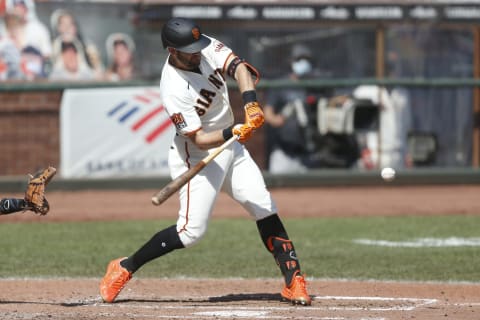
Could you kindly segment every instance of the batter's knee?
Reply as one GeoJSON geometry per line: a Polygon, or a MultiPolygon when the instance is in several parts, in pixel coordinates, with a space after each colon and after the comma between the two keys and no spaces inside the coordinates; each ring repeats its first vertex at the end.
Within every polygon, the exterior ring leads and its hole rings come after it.
{"type": "Polygon", "coordinates": [[[205,226],[187,226],[180,228],[178,234],[180,238],[180,239],[185,247],[190,247],[197,243],[203,238],[206,233],[207,227],[205,226]]]}

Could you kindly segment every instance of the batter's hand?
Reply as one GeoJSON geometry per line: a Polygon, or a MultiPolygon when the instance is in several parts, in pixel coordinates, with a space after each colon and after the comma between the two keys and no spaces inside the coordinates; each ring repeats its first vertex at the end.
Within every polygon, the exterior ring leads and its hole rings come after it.
{"type": "Polygon", "coordinates": [[[245,113],[245,123],[252,127],[253,129],[257,129],[261,127],[263,125],[265,118],[264,120],[264,115],[262,110],[258,102],[256,101],[255,101],[247,103],[244,107],[245,113]]]}
{"type": "Polygon", "coordinates": [[[237,124],[232,128],[232,132],[233,134],[239,136],[238,141],[243,143],[247,141],[251,136],[253,131],[253,127],[252,127],[247,124],[237,124]]]}

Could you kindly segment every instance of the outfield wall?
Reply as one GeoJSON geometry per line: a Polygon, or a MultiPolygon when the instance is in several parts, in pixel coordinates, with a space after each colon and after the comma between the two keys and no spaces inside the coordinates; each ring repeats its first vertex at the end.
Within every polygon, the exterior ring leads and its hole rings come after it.
{"type": "MultiPolygon", "coordinates": [[[[23,175],[33,172],[50,165],[60,169],[60,118],[62,95],[66,87],[45,83],[38,83],[34,84],[3,84],[0,88],[0,143],[2,152],[0,152],[0,176],[10,176],[23,175]]],[[[263,130],[258,130],[255,139],[247,143],[248,148],[261,168],[265,166],[263,130]]],[[[105,83],[68,84],[68,89],[80,89],[118,87],[118,85],[105,83]]],[[[234,105],[241,105],[239,94],[232,90],[230,96],[234,105]]],[[[129,86],[137,86],[152,85],[152,83],[137,82],[122,85],[129,86]]],[[[236,119],[243,119],[243,108],[236,108],[236,119]]],[[[91,132],[92,136],[97,133],[91,132]]]]}
{"type": "MultiPolygon", "coordinates": [[[[359,187],[364,186],[385,186],[383,187],[422,185],[475,185],[480,184],[480,169],[421,169],[401,171],[397,172],[396,178],[390,182],[385,182],[381,177],[379,171],[362,172],[349,170],[320,170],[312,171],[307,174],[283,175],[273,175],[264,171],[264,177],[268,188],[287,188],[343,186],[359,187]]],[[[170,181],[169,177],[146,178],[75,179],[64,179],[57,177],[49,185],[48,190],[74,191],[83,190],[121,190],[160,189],[170,181]]],[[[1,176],[0,181],[0,193],[12,193],[23,192],[27,183],[27,176],[1,176]]]]}
{"type": "MultiPolygon", "coordinates": [[[[85,83],[69,84],[68,87],[45,83],[30,84],[26,83],[4,83],[0,88],[0,141],[1,145],[0,160],[0,177],[5,178],[7,189],[12,191],[11,187],[17,185],[17,177],[21,183],[25,175],[50,165],[57,167],[61,174],[60,151],[60,105],[64,90],[68,88],[89,88],[114,87],[119,85],[104,83],[85,83]]],[[[383,183],[377,171],[341,170],[322,170],[309,172],[305,175],[283,176],[267,176],[267,183],[271,186],[308,186],[337,184],[352,185],[383,183]]],[[[437,167],[428,169],[414,168],[400,172],[394,183],[478,183],[478,170],[474,167],[437,167]]],[[[264,130],[260,128],[251,141],[247,142],[247,147],[261,169],[265,170],[265,151],[264,130]]],[[[464,81],[453,81],[421,82],[402,82],[403,85],[438,87],[462,86],[473,87],[480,85],[476,80],[464,81]]],[[[339,80],[329,82],[301,83],[296,85],[333,86],[347,87],[365,83],[376,83],[388,86],[397,83],[375,80],[357,79],[345,83],[339,80]]],[[[157,177],[153,179],[125,179],[127,185],[135,185],[139,187],[157,186],[159,182],[168,178],[157,177]]],[[[83,180],[64,182],[67,189],[85,188],[83,186],[110,185],[109,179],[97,180],[93,185],[83,180]]],[[[263,90],[269,87],[284,87],[291,84],[265,81],[259,89],[259,95],[261,100],[263,90]]],[[[231,94],[232,106],[241,105],[241,100],[235,86],[232,86],[231,94]]],[[[152,82],[134,82],[121,85],[136,86],[151,86],[152,82]]],[[[235,108],[237,120],[243,118],[243,108],[235,108]]],[[[123,183],[118,185],[123,188],[123,183]]]]}

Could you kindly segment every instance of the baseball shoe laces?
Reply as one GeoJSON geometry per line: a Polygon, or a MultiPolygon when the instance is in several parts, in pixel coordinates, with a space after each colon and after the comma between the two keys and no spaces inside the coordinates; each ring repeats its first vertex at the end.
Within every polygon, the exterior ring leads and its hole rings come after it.
{"type": "Polygon", "coordinates": [[[121,266],[120,262],[127,258],[125,257],[113,260],[108,264],[106,273],[101,281],[100,286],[100,294],[104,302],[112,303],[126,284],[132,277],[132,273],[125,268],[121,266]]]}
{"type": "Polygon", "coordinates": [[[308,295],[306,287],[306,281],[304,275],[302,275],[297,271],[292,280],[289,286],[285,286],[282,291],[281,295],[285,300],[289,301],[293,304],[297,304],[307,306],[311,305],[311,297],[308,295]]]}

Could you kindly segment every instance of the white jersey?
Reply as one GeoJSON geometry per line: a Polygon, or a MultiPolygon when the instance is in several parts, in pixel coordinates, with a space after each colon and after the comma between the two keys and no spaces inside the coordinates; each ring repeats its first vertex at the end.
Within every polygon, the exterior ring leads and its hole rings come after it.
{"type": "MultiPolygon", "coordinates": [[[[211,43],[201,51],[200,73],[177,69],[166,62],[163,68],[160,89],[163,104],[176,128],[177,133],[170,148],[168,161],[172,179],[179,176],[215,149],[203,150],[199,148],[191,141],[190,136],[201,129],[207,132],[225,129],[234,123],[234,115],[230,105],[225,74],[226,62],[233,51],[222,43],[211,38],[211,43]]],[[[276,213],[276,207],[266,187],[261,172],[243,144],[234,142],[179,190],[180,205],[177,230],[183,245],[187,247],[193,245],[205,234],[214,203],[220,190],[223,190],[239,203],[257,220],[262,219],[276,213]]]]}
{"type": "Polygon", "coordinates": [[[216,39],[211,38],[211,43],[201,51],[202,56],[199,68],[202,74],[196,72],[181,70],[170,65],[167,60],[162,71],[160,87],[160,93],[166,110],[176,127],[177,133],[183,136],[188,136],[201,129],[207,132],[223,129],[233,124],[234,118],[229,99],[225,76],[225,63],[233,51],[216,39]]]}

